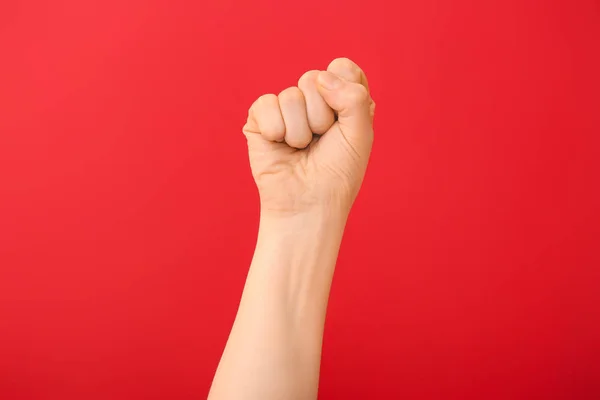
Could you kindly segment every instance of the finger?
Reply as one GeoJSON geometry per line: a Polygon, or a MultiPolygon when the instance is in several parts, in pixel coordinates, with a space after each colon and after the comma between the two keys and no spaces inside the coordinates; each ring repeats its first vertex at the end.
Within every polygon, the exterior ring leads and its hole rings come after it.
{"type": "Polygon", "coordinates": [[[283,141],[285,133],[285,124],[280,109],[279,101],[277,96],[273,94],[267,94],[258,98],[250,108],[249,123],[253,121],[262,137],[269,141],[279,142],[283,141]]]}
{"type": "Polygon", "coordinates": [[[291,87],[279,93],[279,102],[283,119],[285,123],[285,135],[284,140],[289,146],[301,149],[305,148],[312,140],[312,132],[308,123],[305,99],[302,93],[298,87],[291,87]]]}
{"type": "Polygon", "coordinates": [[[301,91],[305,99],[306,105],[308,124],[311,131],[316,134],[323,134],[331,127],[335,120],[334,112],[327,104],[320,94],[317,88],[317,77],[320,71],[312,70],[314,71],[309,71],[302,75],[298,82],[298,87],[301,91]]]}
{"type": "Polygon", "coordinates": [[[318,76],[318,89],[320,94],[327,103],[338,115],[338,121],[343,132],[350,139],[356,141],[361,141],[367,138],[371,139],[373,132],[372,128],[371,107],[370,97],[365,86],[358,83],[353,83],[340,78],[329,71],[321,71],[318,76]]]}
{"type": "MultiPolygon", "coordinates": [[[[363,70],[358,65],[348,58],[337,58],[330,63],[327,70],[347,81],[361,84],[366,88],[370,96],[370,91],[367,77],[363,70]]],[[[372,98],[370,98],[370,111],[371,119],[373,119],[376,105],[372,98]]]]}
{"type": "Polygon", "coordinates": [[[326,70],[350,82],[358,83],[364,86],[369,91],[369,87],[366,75],[358,65],[351,60],[347,58],[337,58],[331,62],[326,70]]]}

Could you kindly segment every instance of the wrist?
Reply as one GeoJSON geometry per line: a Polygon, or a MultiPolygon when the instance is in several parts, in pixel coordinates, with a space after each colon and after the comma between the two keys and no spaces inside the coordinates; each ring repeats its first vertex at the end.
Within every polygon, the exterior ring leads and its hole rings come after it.
{"type": "Polygon", "coordinates": [[[273,213],[265,210],[261,211],[260,224],[257,245],[249,276],[253,279],[261,282],[263,297],[267,293],[279,300],[272,303],[284,307],[294,316],[302,319],[304,310],[323,307],[326,302],[346,222],[347,214],[331,209],[314,210],[303,213],[273,213]]]}
{"type": "Polygon", "coordinates": [[[343,229],[349,214],[350,208],[341,204],[334,204],[330,205],[317,205],[300,209],[284,210],[261,205],[260,214],[260,219],[261,225],[281,224],[290,225],[297,228],[309,229],[324,225],[329,229],[343,229]]]}
{"type": "Polygon", "coordinates": [[[308,252],[338,250],[343,234],[347,219],[347,213],[332,209],[313,209],[307,212],[285,213],[261,210],[258,239],[258,244],[263,247],[271,248],[275,246],[284,249],[286,253],[304,253],[308,252]]]}
{"type": "Polygon", "coordinates": [[[324,250],[332,246],[339,246],[347,220],[348,214],[339,210],[327,209],[313,209],[307,212],[285,213],[261,210],[259,226],[259,242],[269,241],[278,244],[287,248],[292,247],[302,251],[314,251],[318,243],[326,245],[324,250]]]}

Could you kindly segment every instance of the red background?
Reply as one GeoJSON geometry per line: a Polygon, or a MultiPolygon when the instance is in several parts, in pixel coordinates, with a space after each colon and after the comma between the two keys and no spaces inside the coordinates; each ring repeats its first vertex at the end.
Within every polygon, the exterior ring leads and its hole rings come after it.
{"type": "Polygon", "coordinates": [[[600,151],[600,3],[596,1],[317,1],[9,1],[0,6],[0,399],[188,399],[205,397],[232,322],[254,246],[258,214],[257,194],[250,175],[242,129],[248,107],[258,95],[291,86],[306,69],[324,68],[334,57],[347,56],[358,62],[368,74],[378,106],[375,145],[370,168],[347,229],[334,282],[325,335],[321,388],[322,399],[467,399],[600,398],[600,288],[598,159],[600,151]]]}

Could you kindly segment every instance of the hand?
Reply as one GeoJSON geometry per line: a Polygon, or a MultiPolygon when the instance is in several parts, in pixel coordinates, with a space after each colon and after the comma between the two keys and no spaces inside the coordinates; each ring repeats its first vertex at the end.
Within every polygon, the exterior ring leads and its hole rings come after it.
{"type": "Polygon", "coordinates": [[[326,71],[308,71],[300,78],[297,87],[289,87],[277,95],[269,94],[259,97],[250,108],[248,119],[243,131],[247,138],[251,168],[260,195],[262,212],[272,212],[290,214],[309,212],[314,209],[333,208],[344,213],[349,212],[363,181],[373,141],[373,127],[374,103],[370,96],[366,76],[356,64],[344,57],[331,62],[326,71]]]}

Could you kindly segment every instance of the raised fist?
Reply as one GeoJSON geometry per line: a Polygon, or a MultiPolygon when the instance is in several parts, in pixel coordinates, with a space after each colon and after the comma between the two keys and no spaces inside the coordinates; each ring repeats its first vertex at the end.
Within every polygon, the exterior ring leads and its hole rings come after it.
{"type": "Polygon", "coordinates": [[[362,183],[373,143],[373,127],[374,103],[370,96],[366,76],[354,62],[345,58],[339,58],[330,63],[326,71],[309,71],[300,77],[297,86],[287,88],[278,94],[267,94],[258,98],[250,108],[247,122],[243,129],[248,142],[249,156],[253,175],[259,191],[262,212],[271,212],[295,214],[333,208],[345,213],[349,212],[362,183]]]}

